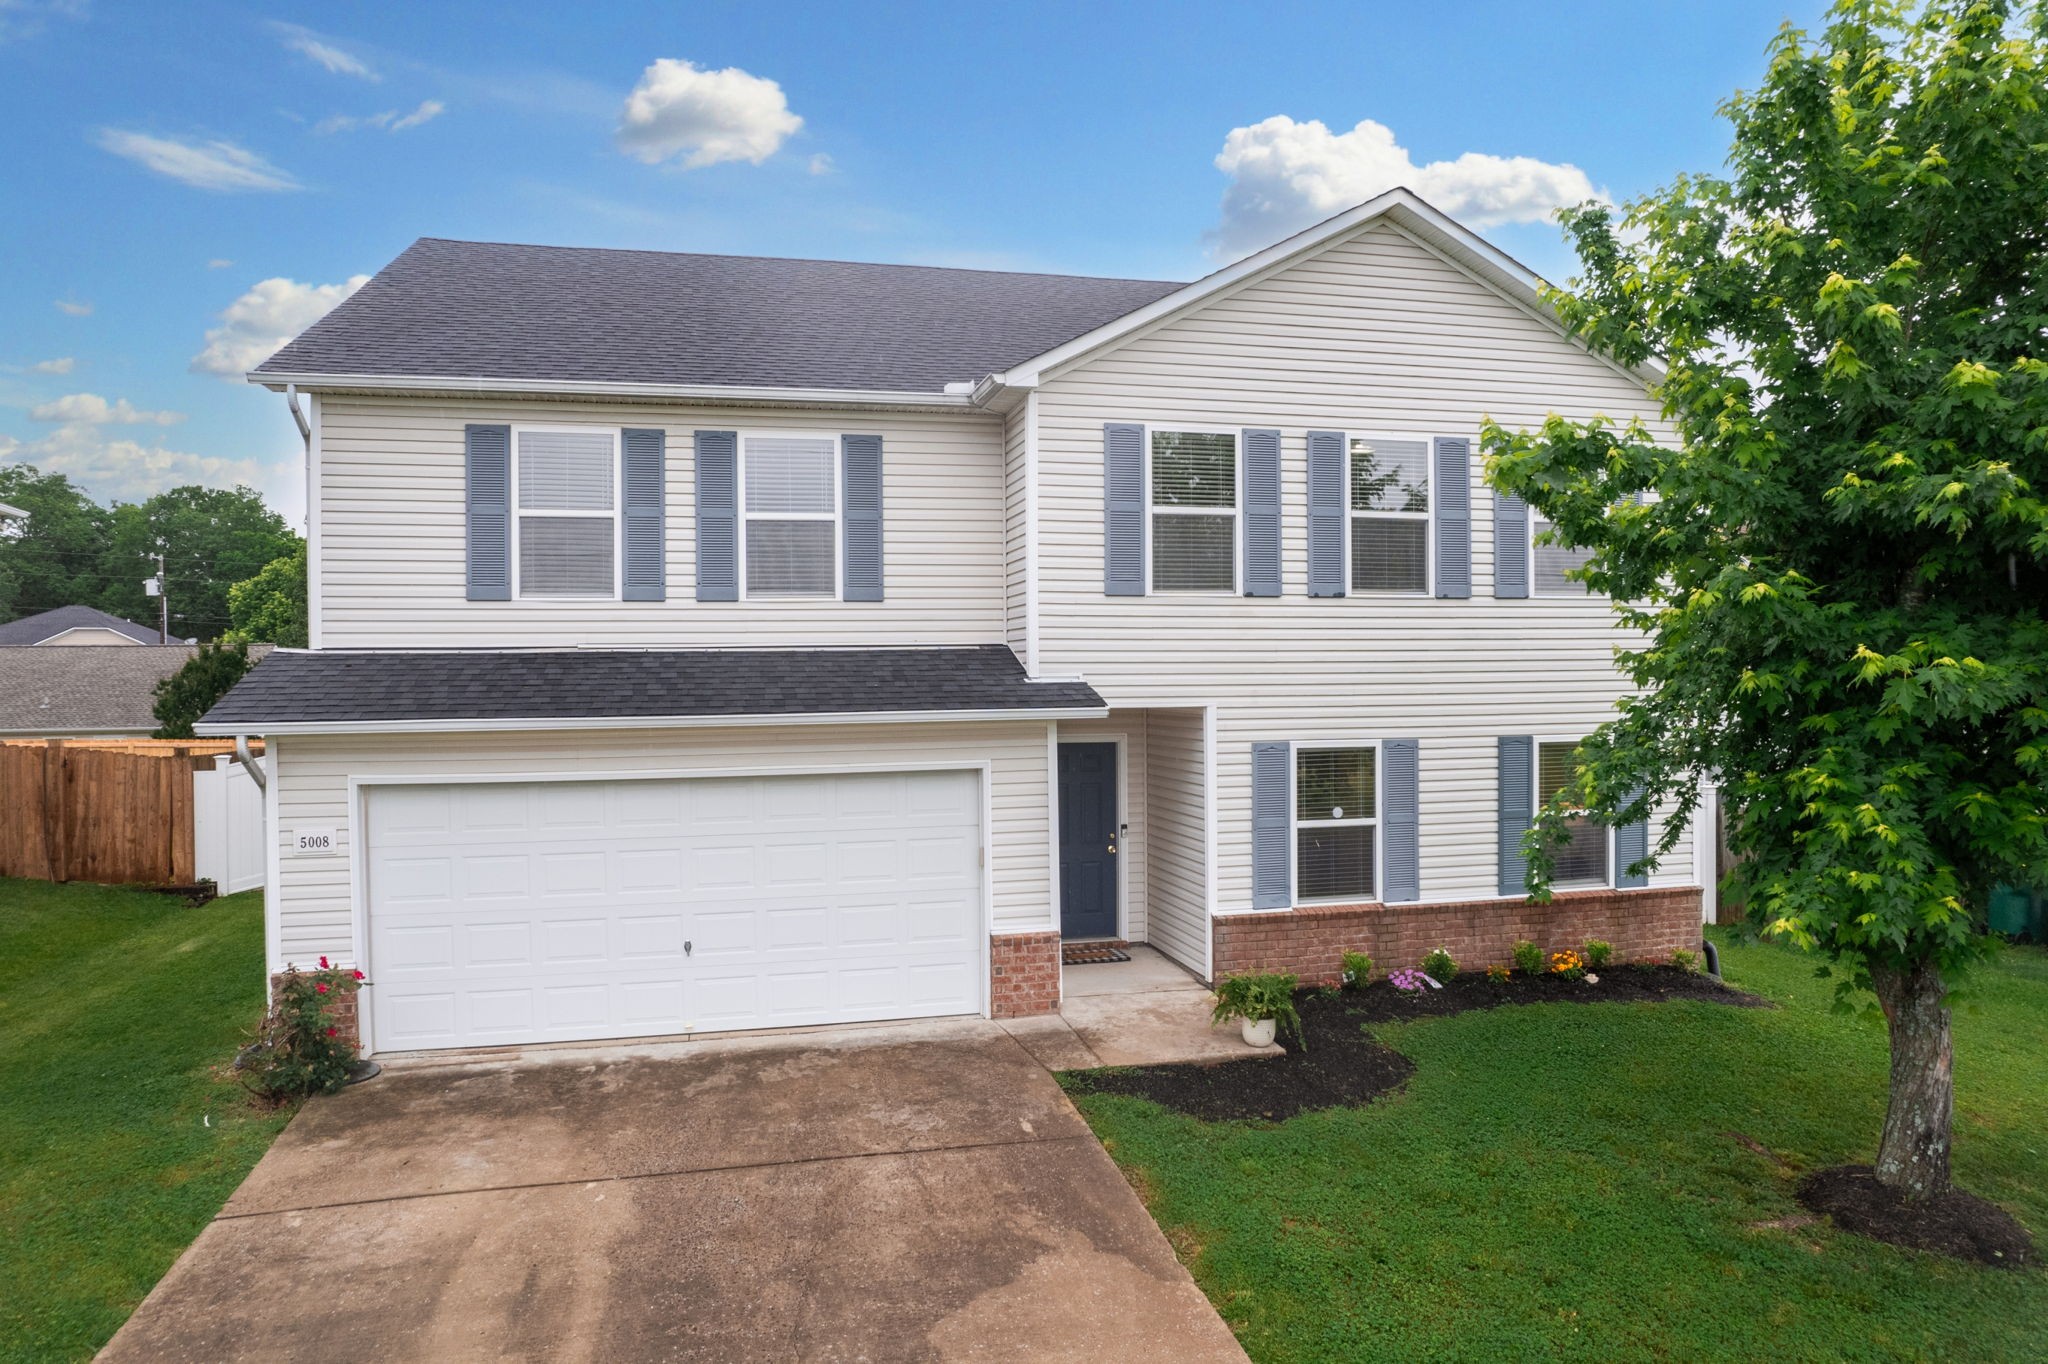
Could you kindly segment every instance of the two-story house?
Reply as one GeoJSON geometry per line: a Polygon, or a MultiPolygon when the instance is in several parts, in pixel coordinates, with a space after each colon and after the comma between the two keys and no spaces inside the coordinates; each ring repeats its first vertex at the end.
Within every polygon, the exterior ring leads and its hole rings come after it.
{"type": "Polygon", "coordinates": [[[250,377],[288,395],[308,437],[311,650],[275,652],[205,719],[204,734],[264,734],[274,849],[267,906],[270,969],[324,956],[365,969],[364,1044],[387,1051],[1056,1008],[1064,937],[1146,942],[1203,978],[1263,966],[1330,980],[1348,947],[1400,966],[1443,943],[1469,967],[1505,959],[1516,938],[1569,947],[1599,936],[1639,959],[1697,943],[1702,878],[1686,843],[1643,875],[1646,829],[1581,823],[1548,906],[1526,903],[1519,838],[1564,775],[1572,747],[1623,694],[1611,608],[1575,583],[1524,507],[1489,490],[1474,450],[1482,418],[1659,417],[1645,384],[1565,336],[1518,265],[1406,191],[1394,191],[1192,284],[423,239],[250,377]]]}

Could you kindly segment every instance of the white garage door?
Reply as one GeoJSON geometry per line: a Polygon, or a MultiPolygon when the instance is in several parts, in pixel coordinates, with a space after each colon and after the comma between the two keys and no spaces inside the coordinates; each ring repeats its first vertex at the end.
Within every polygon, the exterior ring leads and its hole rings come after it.
{"type": "Polygon", "coordinates": [[[751,778],[369,787],[367,804],[370,1043],[379,1051],[621,1037],[946,1015],[981,1011],[984,974],[979,774],[948,771],[751,778]]]}

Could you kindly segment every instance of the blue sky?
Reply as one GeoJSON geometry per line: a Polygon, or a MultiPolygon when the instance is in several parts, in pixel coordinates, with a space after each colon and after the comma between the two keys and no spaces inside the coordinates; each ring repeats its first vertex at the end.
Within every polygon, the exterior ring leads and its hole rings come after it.
{"type": "Polygon", "coordinates": [[[1397,180],[1412,184],[1547,276],[1566,278],[1571,264],[1544,212],[1589,190],[1625,200],[1683,171],[1717,168],[1728,138],[1715,106],[1760,75],[1765,44],[1781,22],[1816,23],[1817,2],[1668,3],[883,5],[451,3],[286,5],[0,0],[0,262],[0,456],[66,472],[99,497],[133,499],[178,482],[253,483],[296,520],[302,507],[296,435],[280,400],[231,377],[422,235],[1188,279],[1397,180]]]}

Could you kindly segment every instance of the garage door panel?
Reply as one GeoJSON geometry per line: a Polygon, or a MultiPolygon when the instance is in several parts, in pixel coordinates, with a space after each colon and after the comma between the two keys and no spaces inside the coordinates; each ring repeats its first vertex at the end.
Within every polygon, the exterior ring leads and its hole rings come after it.
{"type": "Polygon", "coordinates": [[[374,1043],[382,1049],[418,1049],[926,1016],[979,1011],[985,966],[978,775],[952,772],[373,788],[367,810],[374,1043]]]}

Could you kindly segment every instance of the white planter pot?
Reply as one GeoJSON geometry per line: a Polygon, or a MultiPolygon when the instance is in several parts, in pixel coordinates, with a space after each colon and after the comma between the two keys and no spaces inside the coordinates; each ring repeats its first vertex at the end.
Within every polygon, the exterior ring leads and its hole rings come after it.
{"type": "Polygon", "coordinates": [[[1255,1020],[1241,1019],[1241,1028],[1243,1040],[1250,1046],[1261,1048],[1272,1046],[1275,1042],[1277,1023],[1275,1019],[1255,1020]]]}

